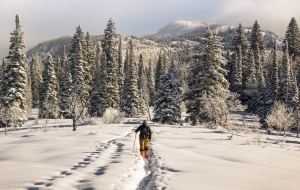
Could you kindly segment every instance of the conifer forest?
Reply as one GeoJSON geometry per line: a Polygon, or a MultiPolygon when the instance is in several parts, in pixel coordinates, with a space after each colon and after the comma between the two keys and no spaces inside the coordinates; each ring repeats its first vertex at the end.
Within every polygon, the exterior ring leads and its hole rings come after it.
{"type": "Polygon", "coordinates": [[[84,27],[84,23],[74,26],[73,35],[58,37],[27,47],[27,35],[31,26],[21,15],[16,14],[15,18],[9,18],[14,27],[10,34],[9,45],[0,65],[0,189],[55,190],[68,190],[79,189],[83,190],[106,189],[121,190],[176,189],[267,189],[300,189],[300,133],[300,32],[296,17],[291,17],[285,26],[278,25],[286,31],[284,36],[280,36],[269,30],[254,18],[252,26],[240,23],[235,26],[200,20],[177,20],[162,28],[155,34],[139,36],[118,34],[118,26],[124,27],[124,23],[118,23],[108,16],[102,33],[95,34],[84,27]]]}

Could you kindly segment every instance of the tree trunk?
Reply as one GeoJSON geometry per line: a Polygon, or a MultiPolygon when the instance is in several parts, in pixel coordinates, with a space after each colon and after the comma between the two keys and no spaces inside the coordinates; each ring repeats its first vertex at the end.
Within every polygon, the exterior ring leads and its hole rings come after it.
{"type": "Polygon", "coordinates": [[[5,123],[5,134],[7,137],[7,125],[5,123]]]}
{"type": "Polygon", "coordinates": [[[76,125],[76,121],[75,116],[72,117],[73,125],[73,131],[76,131],[76,127],[77,129],[76,125]]]}
{"type": "Polygon", "coordinates": [[[297,136],[298,139],[299,137],[299,128],[300,128],[298,124],[297,136]]]}

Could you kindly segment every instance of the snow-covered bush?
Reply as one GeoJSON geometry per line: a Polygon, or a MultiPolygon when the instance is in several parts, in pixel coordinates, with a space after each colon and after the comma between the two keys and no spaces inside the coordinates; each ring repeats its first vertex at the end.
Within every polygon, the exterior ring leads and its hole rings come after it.
{"type": "Polygon", "coordinates": [[[105,124],[120,124],[124,122],[125,116],[123,112],[120,112],[119,110],[115,113],[114,113],[111,111],[109,111],[105,112],[105,113],[102,118],[102,122],[105,124]]]}
{"type": "Polygon", "coordinates": [[[286,134],[287,131],[294,122],[294,120],[292,108],[287,107],[287,105],[280,101],[276,101],[272,107],[271,108],[270,112],[267,116],[266,118],[266,122],[269,128],[271,128],[275,125],[279,133],[283,130],[284,132],[284,136],[285,138],[286,134]]]}
{"type": "Polygon", "coordinates": [[[204,103],[203,109],[201,109],[200,114],[204,116],[202,117],[205,117],[207,121],[209,121],[216,125],[218,125],[225,126],[227,122],[227,113],[228,113],[226,104],[224,98],[215,97],[211,96],[212,97],[207,97],[205,94],[202,98],[202,100],[204,103]]]}

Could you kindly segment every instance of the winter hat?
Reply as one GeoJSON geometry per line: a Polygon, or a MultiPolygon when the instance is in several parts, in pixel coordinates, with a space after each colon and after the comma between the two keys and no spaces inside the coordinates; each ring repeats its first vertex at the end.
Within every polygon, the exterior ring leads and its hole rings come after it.
{"type": "Polygon", "coordinates": [[[147,120],[143,120],[143,124],[147,125],[147,120]]]}

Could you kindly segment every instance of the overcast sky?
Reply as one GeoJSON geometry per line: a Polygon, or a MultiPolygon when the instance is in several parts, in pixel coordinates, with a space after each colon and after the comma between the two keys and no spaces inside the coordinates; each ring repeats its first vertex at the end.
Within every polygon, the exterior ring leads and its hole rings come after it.
{"type": "Polygon", "coordinates": [[[29,49],[40,42],[63,36],[71,36],[75,33],[75,28],[80,24],[85,32],[89,31],[93,35],[97,35],[102,34],[108,20],[112,17],[116,24],[117,32],[123,35],[134,35],[141,36],[155,33],[161,28],[171,22],[177,20],[202,19],[224,24],[237,25],[241,22],[245,26],[252,26],[257,19],[263,29],[273,31],[283,37],[291,17],[295,17],[300,22],[300,0],[0,0],[0,48],[0,53],[8,49],[10,34],[14,28],[15,15],[19,14],[25,35],[25,44],[29,49]]]}

